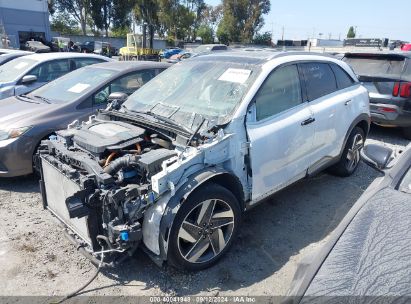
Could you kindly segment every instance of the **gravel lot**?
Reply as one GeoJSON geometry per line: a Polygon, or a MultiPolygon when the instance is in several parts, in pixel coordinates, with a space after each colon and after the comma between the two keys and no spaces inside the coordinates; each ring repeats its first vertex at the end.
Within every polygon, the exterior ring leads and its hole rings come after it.
{"type": "MultiPolygon", "coordinates": [[[[87,295],[200,295],[285,295],[294,274],[297,264],[305,254],[310,253],[324,242],[329,234],[338,224],[359,196],[379,174],[362,163],[354,176],[345,179],[323,174],[304,180],[277,194],[249,212],[244,221],[241,233],[228,254],[215,267],[198,273],[180,273],[172,269],[158,268],[144,253],[139,252],[117,269],[102,272],[87,289],[87,295]]],[[[72,291],[87,281],[95,271],[95,267],[86,259],[65,239],[50,213],[42,210],[38,181],[33,176],[24,178],[0,179],[0,295],[64,295],[72,291]]],[[[408,142],[402,138],[397,130],[373,127],[369,142],[381,141],[385,144],[399,148],[405,146],[408,142]]]]}

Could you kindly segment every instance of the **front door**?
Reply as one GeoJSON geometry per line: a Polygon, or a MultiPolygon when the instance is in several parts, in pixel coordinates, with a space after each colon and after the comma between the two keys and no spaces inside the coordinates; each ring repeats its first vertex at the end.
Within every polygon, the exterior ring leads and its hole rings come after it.
{"type": "Polygon", "coordinates": [[[308,168],[312,160],[315,120],[307,102],[303,102],[299,73],[297,66],[292,64],[276,68],[267,78],[255,96],[253,105],[250,109],[247,119],[247,131],[250,143],[250,156],[252,173],[252,200],[258,200],[305,176],[308,168]]]}

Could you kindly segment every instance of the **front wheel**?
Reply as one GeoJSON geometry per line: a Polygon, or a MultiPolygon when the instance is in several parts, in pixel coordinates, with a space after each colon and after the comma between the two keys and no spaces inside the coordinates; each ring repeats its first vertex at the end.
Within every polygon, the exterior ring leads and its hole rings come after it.
{"type": "Polygon", "coordinates": [[[179,210],[175,218],[171,229],[169,241],[168,260],[171,265],[179,269],[193,271],[207,268],[216,263],[227,251],[231,245],[236,235],[240,225],[241,219],[241,212],[238,201],[230,191],[220,185],[214,184],[207,184],[191,195],[183,204],[179,210]]]}
{"type": "Polygon", "coordinates": [[[358,166],[361,158],[360,155],[361,149],[363,148],[365,140],[365,135],[363,130],[359,127],[355,127],[352,131],[346,143],[346,145],[343,151],[341,158],[338,163],[333,166],[329,168],[330,173],[339,176],[346,177],[352,175],[358,166]]]}

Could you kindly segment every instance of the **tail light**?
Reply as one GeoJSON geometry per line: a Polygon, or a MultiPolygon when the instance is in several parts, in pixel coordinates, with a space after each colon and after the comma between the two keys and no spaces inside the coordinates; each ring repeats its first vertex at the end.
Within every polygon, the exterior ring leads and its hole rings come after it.
{"type": "Polygon", "coordinates": [[[400,97],[407,98],[411,97],[411,82],[396,82],[394,85],[392,95],[396,97],[399,95],[400,97]]]}

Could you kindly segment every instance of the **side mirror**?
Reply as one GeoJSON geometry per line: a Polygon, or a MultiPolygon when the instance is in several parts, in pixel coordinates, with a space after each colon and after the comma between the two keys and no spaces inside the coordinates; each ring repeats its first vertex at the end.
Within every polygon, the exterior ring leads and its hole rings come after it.
{"type": "Polygon", "coordinates": [[[34,82],[37,81],[37,76],[33,75],[27,75],[23,76],[23,77],[21,81],[22,84],[29,84],[34,82]]]}
{"type": "Polygon", "coordinates": [[[367,145],[362,149],[361,154],[363,161],[372,167],[378,170],[378,171],[382,171],[387,168],[387,166],[389,162],[392,158],[393,150],[389,148],[382,146],[374,144],[370,144],[368,145],[367,145]]]}
{"type": "Polygon", "coordinates": [[[123,103],[127,100],[128,96],[127,94],[120,92],[113,92],[115,93],[111,93],[108,97],[109,104],[106,109],[107,110],[111,110],[113,109],[118,110],[123,103]]]}

